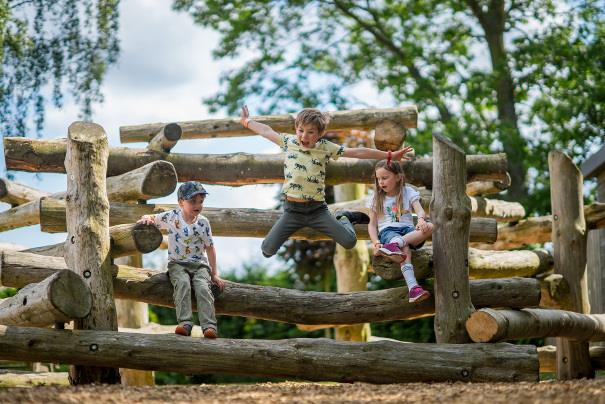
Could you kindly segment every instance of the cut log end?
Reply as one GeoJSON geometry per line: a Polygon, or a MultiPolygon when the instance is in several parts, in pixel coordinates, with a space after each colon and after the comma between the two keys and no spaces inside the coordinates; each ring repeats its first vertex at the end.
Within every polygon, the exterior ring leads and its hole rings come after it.
{"type": "Polygon", "coordinates": [[[498,326],[494,317],[487,312],[482,310],[483,311],[474,311],[466,322],[466,328],[473,342],[491,342],[498,332],[498,326]]]}
{"type": "Polygon", "coordinates": [[[49,295],[54,306],[58,309],[69,319],[78,319],[83,318],[89,314],[92,306],[92,297],[90,289],[79,275],[72,271],[68,270],[64,270],[59,273],[60,275],[50,284],[49,295]]]}
{"type": "Polygon", "coordinates": [[[146,195],[152,195],[165,196],[170,194],[175,190],[178,180],[176,171],[173,165],[166,161],[155,161],[142,184],[142,193],[146,195]]]}
{"type": "Polygon", "coordinates": [[[132,231],[133,238],[137,249],[140,253],[148,253],[158,249],[164,239],[159,229],[153,225],[137,224],[132,231]]]}
{"type": "Polygon", "coordinates": [[[68,138],[73,141],[82,142],[96,142],[106,140],[105,130],[99,125],[94,123],[78,121],[71,124],[68,129],[68,138]]]}
{"type": "Polygon", "coordinates": [[[181,137],[182,133],[182,129],[180,125],[176,123],[168,123],[164,128],[164,135],[167,140],[174,141],[178,141],[181,137]]]}
{"type": "Polygon", "coordinates": [[[405,141],[406,135],[406,130],[403,124],[389,120],[384,120],[377,125],[375,129],[374,140],[375,147],[379,150],[387,151],[391,150],[392,151],[399,150],[405,141]]]}

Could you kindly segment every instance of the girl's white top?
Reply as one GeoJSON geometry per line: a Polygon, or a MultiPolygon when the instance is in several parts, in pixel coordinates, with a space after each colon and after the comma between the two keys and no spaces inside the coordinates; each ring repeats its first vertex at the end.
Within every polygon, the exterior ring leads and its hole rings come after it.
{"type": "MultiPolygon", "coordinates": [[[[396,206],[397,196],[386,196],[384,200],[383,209],[383,214],[378,218],[378,231],[379,233],[387,227],[402,227],[411,225],[414,226],[411,207],[414,202],[419,200],[420,196],[419,192],[410,186],[404,185],[401,190],[403,193],[403,210],[396,206]]],[[[369,202],[367,207],[375,211],[373,207],[373,197],[369,202]]]]}

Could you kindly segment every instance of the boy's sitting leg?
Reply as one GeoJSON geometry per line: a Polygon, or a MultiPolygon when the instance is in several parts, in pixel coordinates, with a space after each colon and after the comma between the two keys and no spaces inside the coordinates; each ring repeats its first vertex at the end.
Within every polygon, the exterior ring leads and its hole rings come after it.
{"type": "Polygon", "coordinates": [[[192,320],[193,313],[191,307],[191,291],[190,278],[184,266],[173,262],[168,263],[168,275],[173,286],[173,298],[175,305],[177,320],[179,325],[175,328],[175,333],[181,335],[190,336],[193,325],[192,320]]]}
{"type": "Polygon", "coordinates": [[[210,270],[206,265],[200,264],[193,274],[192,281],[192,285],[194,289],[196,297],[199,322],[205,338],[218,338],[216,315],[215,317],[214,298],[211,288],[212,284],[210,274],[210,270]]]}

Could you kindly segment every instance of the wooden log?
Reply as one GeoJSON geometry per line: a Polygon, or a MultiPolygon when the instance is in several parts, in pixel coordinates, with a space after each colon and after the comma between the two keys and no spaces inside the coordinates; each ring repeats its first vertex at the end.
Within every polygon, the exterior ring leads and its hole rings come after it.
{"type": "Polygon", "coordinates": [[[103,367],[122,366],[135,369],[173,371],[187,373],[216,373],[297,378],[315,381],[390,383],[442,381],[459,381],[482,382],[493,381],[538,381],[539,362],[536,347],[527,345],[497,344],[466,345],[402,344],[389,341],[366,342],[342,342],[325,339],[253,340],[218,339],[193,341],[174,335],[152,335],[121,333],[109,331],[93,331],[51,330],[21,327],[0,326],[0,355],[3,359],[54,362],[103,367]]]}
{"type": "MultiPolygon", "coordinates": [[[[213,235],[231,237],[265,237],[273,225],[283,213],[278,210],[211,208],[204,208],[202,214],[207,217],[212,225],[213,235]]],[[[177,204],[143,204],[139,205],[112,203],[110,207],[110,226],[136,222],[142,215],[156,213],[177,208],[177,204]]],[[[42,232],[65,232],[65,202],[48,198],[43,198],[40,202],[40,224],[42,232]]],[[[471,240],[477,241],[492,242],[497,238],[497,223],[494,219],[480,218],[475,218],[471,220],[470,234],[471,240]]],[[[326,235],[308,228],[304,228],[293,234],[291,239],[324,240],[330,239],[326,235]]],[[[358,239],[363,240],[369,239],[367,225],[355,225],[358,239]]]]}
{"type": "MultiPolygon", "coordinates": [[[[522,220],[518,223],[513,223],[498,227],[498,237],[495,243],[488,245],[472,245],[477,248],[481,248],[500,250],[520,248],[526,245],[533,244],[543,243],[551,241],[552,231],[552,215],[540,217],[532,217],[522,220]]],[[[605,227],[605,203],[598,202],[584,207],[584,216],[587,229],[597,229],[605,227]]]]}
{"type": "Polygon", "coordinates": [[[67,372],[39,372],[17,371],[16,370],[6,371],[0,370],[0,388],[15,387],[20,387],[22,388],[36,386],[61,385],[69,385],[68,374],[67,372]]]}
{"type": "MultiPolygon", "coordinates": [[[[74,322],[74,329],[79,330],[117,330],[117,319],[113,293],[113,287],[111,270],[109,224],[109,203],[106,190],[106,176],[108,151],[108,140],[103,128],[93,123],[75,122],[69,126],[65,165],[67,176],[66,212],[67,236],[65,251],[65,260],[69,268],[85,280],[92,294],[92,307],[89,315],[74,322]]],[[[119,370],[114,368],[96,368],[89,364],[85,366],[73,366],[70,370],[70,380],[72,384],[106,383],[111,384],[120,382],[119,370]]]]}
{"type": "Polygon", "coordinates": [[[42,191],[36,189],[20,183],[3,178],[0,178],[0,201],[10,204],[13,207],[24,204],[31,201],[36,200],[42,197],[49,195],[49,193],[42,191]]]}
{"type": "MultiPolygon", "coordinates": [[[[552,270],[553,264],[552,256],[545,250],[523,251],[489,251],[470,248],[468,257],[469,267],[469,278],[474,279],[505,278],[517,276],[522,277],[531,277],[552,270]]],[[[433,278],[434,274],[433,249],[430,245],[417,250],[412,250],[412,261],[417,279],[433,278]]],[[[373,263],[374,272],[382,278],[389,280],[398,280],[403,278],[399,265],[387,259],[383,259],[379,256],[374,258],[373,263]]]]}
{"type": "MultiPolygon", "coordinates": [[[[112,258],[124,257],[138,253],[149,253],[159,248],[163,240],[162,234],[158,228],[152,225],[134,224],[127,224],[113,226],[109,228],[110,238],[110,254],[112,258]]],[[[46,246],[32,248],[22,251],[41,255],[63,257],[65,252],[65,242],[55,244],[46,246]]]]}
{"type": "Polygon", "coordinates": [[[81,277],[71,271],[65,269],[50,276],[41,282],[30,284],[20,290],[16,295],[2,300],[0,304],[0,324],[41,327],[49,326],[59,322],[63,323],[82,318],[89,314],[92,303],[91,292],[81,277]]]}
{"type": "Polygon", "coordinates": [[[569,307],[571,298],[569,284],[561,274],[551,274],[540,279],[541,285],[541,297],[539,306],[543,308],[560,309],[567,307],[569,307]]]}
{"type": "MultiPolygon", "coordinates": [[[[411,304],[407,302],[408,289],[403,287],[377,291],[344,293],[308,292],[256,285],[250,285],[227,282],[224,292],[217,297],[215,306],[217,314],[247,317],[298,324],[355,324],[369,322],[378,322],[426,317],[434,314],[434,302],[432,298],[419,303],[411,304]]],[[[173,289],[166,273],[120,265],[113,268],[115,298],[139,301],[166,307],[173,307],[173,289]]],[[[536,279],[522,278],[509,278],[494,280],[475,280],[470,282],[470,291],[473,304],[478,307],[510,307],[519,308],[537,306],[540,299],[540,284],[536,279]]],[[[0,284],[18,288],[41,280],[55,272],[66,267],[63,259],[55,257],[44,257],[33,254],[13,252],[1,253],[0,272],[0,284]]]]}
{"type": "Polygon", "coordinates": [[[508,174],[503,181],[475,181],[467,183],[466,187],[466,191],[467,195],[472,196],[478,196],[496,194],[500,193],[504,191],[509,188],[511,184],[511,180],[508,174]]]}
{"type": "Polygon", "coordinates": [[[497,310],[486,308],[474,312],[466,322],[466,329],[474,342],[492,342],[532,338],[563,337],[567,339],[578,341],[605,341],[605,314],[588,315],[570,311],[545,309],[497,310]]]}
{"type": "MultiPolygon", "coordinates": [[[[570,303],[566,310],[589,314],[587,285],[586,280],[586,250],[587,242],[586,225],[583,206],[583,178],[580,171],[570,158],[563,153],[552,150],[549,154],[549,167],[551,182],[551,201],[553,221],[552,234],[554,263],[555,273],[561,274],[569,284],[570,292],[570,303]]],[[[594,377],[594,371],[591,366],[587,342],[578,342],[563,338],[556,338],[557,352],[557,379],[572,379],[586,377],[594,377]]]]}
{"type": "Polygon", "coordinates": [[[433,174],[434,191],[431,201],[431,217],[435,224],[432,241],[435,278],[435,321],[434,326],[437,343],[463,343],[471,341],[463,325],[474,309],[471,300],[469,288],[468,247],[471,215],[470,202],[465,193],[466,163],[465,153],[447,138],[439,134],[433,134],[434,163],[433,174]]]}
{"type": "Polygon", "coordinates": [[[169,153],[172,148],[176,145],[182,134],[182,128],[178,124],[174,123],[169,123],[161,128],[158,132],[149,142],[147,149],[153,151],[169,153]]]}
{"type": "Polygon", "coordinates": [[[5,211],[0,212],[0,232],[11,230],[16,228],[29,226],[38,224],[40,219],[39,206],[39,200],[35,200],[12,208],[5,211]]]}
{"type": "MultiPolygon", "coordinates": [[[[538,347],[538,353],[540,365],[540,373],[549,373],[556,372],[556,346],[549,345],[547,346],[538,347]]],[[[592,367],[596,370],[605,370],[605,347],[601,347],[591,346],[589,349],[589,353],[591,360],[592,367]]]]}
{"type": "MultiPolygon", "coordinates": [[[[258,155],[241,153],[220,155],[216,154],[195,154],[159,153],[143,149],[125,148],[110,148],[107,176],[119,175],[157,160],[166,160],[173,164],[177,172],[179,181],[199,181],[210,184],[239,185],[283,182],[283,154],[264,154],[258,155]]],[[[8,169],[38,172],[65,172],[64,163],[66,141],[61,139],[49,140],[38,140],[26,138],[14,138],[4,137],[4,143],[6,164],[8,169]]],[[[331,185],[346,183],[373,183],[375,160],[365,160],[342,158],[327,165],[326,184],[331,185]]],[[[500,180],[507,175],[507,159],[504,153],[489,155],[467,155],[467,180],[500,180]]],[[[407,181],[412,185],[432,187],[432,158],[428,157],[405,162],[404,169],[407,181]]]]}
{"type": "MultiPolygon", "coordinates": [[[[328,112],[330,119],[327,131],[359,129],[369,131],[386,119],[403,124],[406,128],[416,128],[418,111],[416,106],[412,105],[404,107],[385,109],[365,109],[328,112]]],[[[226,137],[255,136],[255,134],[241,125],[239,118],[227,118],[223,119],[213,119],[198,121],[180,122],[176,123],[182,128],[182,139],[196,139],[226,137]]],[[[164,125],[163,123],[126,126],[120,127],[120,137],[121,143],[148,142],[159,132],[164,125]]],[[[261,116],[252,117],[255,121],[270,125],[276,132],[293,132],[296,114],[287,114],[285,115],[261,116]]]]}
{"type": "Polygon", "coordinates": [[[406,137],[406,129],[403,124],[390,120],[384,120],[376,125],[373,139],[375,148],[379,150],[388,151],[395,151],[401,149],[406,137]]]}

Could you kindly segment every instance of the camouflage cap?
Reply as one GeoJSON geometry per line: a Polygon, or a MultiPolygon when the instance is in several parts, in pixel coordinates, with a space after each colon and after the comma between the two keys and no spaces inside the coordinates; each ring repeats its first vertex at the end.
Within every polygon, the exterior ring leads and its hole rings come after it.
{"type": "Polygon", "coordinates": [[[178,195],[178,199],[188,200],[193,198],[194,196],[199,194],[204,196],[208,194],[208,193],[200,182],[190,181],[184,183],[179,187],[177,195],[178,195]]]}

